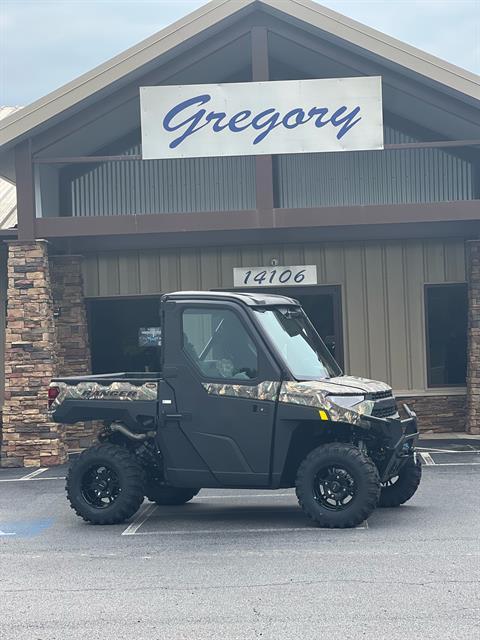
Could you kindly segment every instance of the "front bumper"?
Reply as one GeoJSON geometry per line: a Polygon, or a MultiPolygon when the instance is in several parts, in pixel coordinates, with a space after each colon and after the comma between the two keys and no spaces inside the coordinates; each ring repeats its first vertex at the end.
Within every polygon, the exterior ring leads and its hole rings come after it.
{"type": "Polygon", "coordinates": [[[377,435],[382,445],[382,456],[376,461],[379,469],[380,477],[381,482],[385,482],[390,478],[395,476],[408,458],[413,455],[414,447],[419,435],[417,424],[417,415],[405,403],[403,407],[408,417],[404,419],[396,418],[380,418],[372,416],[363,415],[362,418],[377,435]]]}

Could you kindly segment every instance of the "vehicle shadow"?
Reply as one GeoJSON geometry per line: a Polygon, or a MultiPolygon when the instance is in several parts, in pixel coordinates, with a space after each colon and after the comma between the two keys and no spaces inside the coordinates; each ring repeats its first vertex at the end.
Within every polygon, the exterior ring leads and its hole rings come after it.
{"type": "Polygon", "coordinates": [[[222,527],[227,531],[232,528],[249,530],[256,529],[312,529],[316,528],[302,511],[294,498],[287,504],[248,504],[234,505],[203,500],[179,507],[158,506],[141,527],[141,533],[159,531],[166,532],[174,530],[178,531],[193,532],[197,529],[213,529],[217,531],[222,527]]]}

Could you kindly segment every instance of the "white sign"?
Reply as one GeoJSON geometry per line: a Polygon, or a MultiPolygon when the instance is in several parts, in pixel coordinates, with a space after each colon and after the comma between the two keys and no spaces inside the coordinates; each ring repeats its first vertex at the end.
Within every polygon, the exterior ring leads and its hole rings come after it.
{"type": "Polygon", "coordinates": [[[381,84],[381,77],[359,77],[332,79],[237,83],[225,84],[140,87],[142,147],[143,159],[149,159],[303,153],[383,149],[383,130],[381,84]]]}
{"type": "Polygon", "coordinates": [[[259,287],[298,286],[317,284],[317,269],[316,265],[306,265],[302,266],[282,266],[260,267],[242,267],[233,269],[234,283],[234,287],[248,287],[252,288],[259,287]]]}

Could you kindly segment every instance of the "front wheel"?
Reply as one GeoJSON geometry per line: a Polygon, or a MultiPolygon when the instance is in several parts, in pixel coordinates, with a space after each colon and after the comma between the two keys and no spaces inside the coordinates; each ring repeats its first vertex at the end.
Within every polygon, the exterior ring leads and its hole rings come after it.
{"type": "Polygon", "coordinates": [[[310,452],[300,465],[297,473],[296,484],[296,493],[300,506],[306,514],[317,526],[331,528],[344,528],[357,526],[366,520],[376,507],[380,492],[380,482],[377,469],[372,460],[355,446],[342,443],[331,443],[319,447],[310,452]]]}
{"type": "Polygon", "coordinates": [[[420,459],[411,456],[401,468],[397,476],[390,479],[382,485],[378,507],[397,507],[406,502],[414,495],[417,490],[421,480],[422,472],[422,467],[420,459]]]}
{"type": "Polygon", "coordinates": [[[71,506],[77,514],[87,521],[96,524],[115,524],[122,523],[133,515],[138,509],[144,500],[144,472],[134,457],[125,449],[119,446],[111,444],[102,444],[87,449],[74,461],[69,470],[66,483],[67,497],[71,506]]]}

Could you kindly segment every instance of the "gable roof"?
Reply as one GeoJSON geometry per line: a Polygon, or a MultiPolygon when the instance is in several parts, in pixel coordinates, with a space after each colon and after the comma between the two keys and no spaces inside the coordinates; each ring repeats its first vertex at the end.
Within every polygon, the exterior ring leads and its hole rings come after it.
{"type": "Polygon", "coordinates": [[[26,107],[0,122],[0,148],[7,149],[19,138],[25,137],[33,130],[66,111],[73,109],[115,83],[117,87],[126,82],[143,68],[179,45],[230,18],[260,8],[271,13],[305,23],[334,37],[359,47],[372,54],[441,85],[470,101],[480,101],[480,76],[444,61],[309,0],[214,0],[176,22],[26,107]]]}

